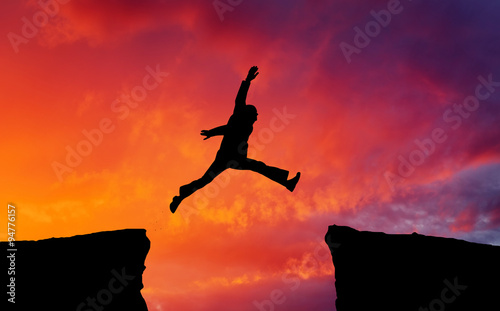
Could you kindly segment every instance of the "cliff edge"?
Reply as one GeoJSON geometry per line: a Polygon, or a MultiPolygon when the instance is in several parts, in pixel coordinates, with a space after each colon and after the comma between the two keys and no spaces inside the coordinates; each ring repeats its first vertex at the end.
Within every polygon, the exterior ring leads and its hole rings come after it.
{"type": "Polygon", "coordinates": [[[7,251],[11,248],[6,241],[0,243],[7,256],[2,256],[2,266],[7,274],[8,267],[14,265],[14,274],[6,276],[7,287],[3,295],[9,310],[21,310],[104,311],[122,310],[143,311],[148,309],[140,291],[143,287],[142,281],[145,259],[150,247],[150,242],[144,229],[126,229],[117,231],[101,232],[64,238],[54,238],[36,241],[15,241],[15,251],[7,251]],[[14,286],[8,286],[11,281],[14,276],[14,286]],[[15,295],[10,292],[14,287],[15,295]]]}
{"type": "Polygon", "coordinates": [[[413,310],[417,311],[434,310],[500,310],[500,301],[498,297],[500,290],[500,246],[486,245],[448,238],[426,236],[418,234],[388,234],[377,232],[358,231],[349,227],[331,225],[324,239],[331,250],[335,272],[337,297],[336,306],[338,311],[363,310],[413,310]]]}

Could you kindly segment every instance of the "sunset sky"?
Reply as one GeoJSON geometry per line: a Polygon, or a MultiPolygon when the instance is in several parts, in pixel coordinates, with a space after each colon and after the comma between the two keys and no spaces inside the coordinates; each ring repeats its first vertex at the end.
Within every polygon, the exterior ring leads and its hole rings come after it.
{"type": "MultiPolygon", "coordinates": [[[[145,228],[152,245],[145,264],[143,295],[150,310],[332,310],[335,301],[334,268],[323,238],[330,224],[349,226],[359,230],[425,234],[500,245],[500,5],[499,1],[347,0],[292,0],[288,1],[210,0],[111,0],[5,1],[0,16],[3,42],[0,46],[1,164],[0,193],[3,204],[14,203],[17,209],[16,240],[33,240],[128,228],[145,228]],[[249,156],[292,172],[302,171],[302,178],[293,193],[254,172],[228,171],[181,204],[175,215],[167,207],[180,186],[202,176],[214,158],[222,138],[203,139],[199,131],[225,124],[232,112],[238,87],[252,65],[258,65],[260,74],[251,84],[247,102],[256,106],[260,115],[249,141],[249,156]],[[284,303],[270,303],[279,292],[284,303]]],[[[0,218],[6,224],[6,213],[0,218]]]]}

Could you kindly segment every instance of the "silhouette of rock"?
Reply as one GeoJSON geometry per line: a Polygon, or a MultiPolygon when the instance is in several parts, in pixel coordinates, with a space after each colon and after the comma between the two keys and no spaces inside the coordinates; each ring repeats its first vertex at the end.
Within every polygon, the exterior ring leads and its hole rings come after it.
{"type": "MultiPolygon", "coordinates": [[[[9,310],[32,310],[95,311],[130,310],[139,311],[148,310],[140,291],[143,287],[142,280],[145,259],[150,247],[150,242],[144,229],[126,229],[117,231],[101,232],[65,238],[54,238],[36,241],[15,241],[15,252],[8,252],[5,257],[5,251],[11,248],[7,242],[0,243],[4,252],[2,259],[2,268],[12,266],[11,262],[15,263],[15,275],[9,275],[6,279],[8,285],[11,277],[15,277],[15,304],[6,300],[12,296],[4,293],[4,300],[9,304],[9,310]]],[[[9,293],[11,286],[5,290],[9,293]]]]}
{"type": "Polygon", "coordinates": [[[448,238],[426,236],[418,234],[387,234],[379,232],[358,231],[349,227],[332,225],[324,238],[331,250],[335,271],[337,297],[336,306],[338,311],[361,310],[393,310],[402,311],[413,310],[417,311],[430,310],[500,310],[500,264],[500,246],[486,245],[448,238]]]}

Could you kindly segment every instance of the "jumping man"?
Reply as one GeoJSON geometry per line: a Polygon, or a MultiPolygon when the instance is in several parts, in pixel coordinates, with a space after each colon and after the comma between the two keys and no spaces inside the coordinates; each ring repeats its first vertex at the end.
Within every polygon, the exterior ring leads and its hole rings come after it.
{"type": "Polygon", "coordinates": [[[286,187],[289,191],[293,191],[300,178],[300,172],[298,172],[294,178],[288,180],[289,172],[279,168],[268,166],[265,163],[251,159],[247,157],[248,145],[248,139],[253,130],[253,124],[257,119],[257,111],[254,105],[246,105],[246,99],[250,83],[259,74],[257,66],[251,67],[245,80],[242,82],[236,97],[234,110],[226,125],[220,126],[210,130],[202,130],[200,135],[205,136],[204,140],[214,136],[224,135],[218,152],[214,161],[202,177],[186,185],[180,187],[179,196],[174,197],[170,206],[171,213],[175,212],[182,200],[208,184],[217,176],[225,170],[229,168],[241,170],[250,170],[258,173],[286,187]]]}

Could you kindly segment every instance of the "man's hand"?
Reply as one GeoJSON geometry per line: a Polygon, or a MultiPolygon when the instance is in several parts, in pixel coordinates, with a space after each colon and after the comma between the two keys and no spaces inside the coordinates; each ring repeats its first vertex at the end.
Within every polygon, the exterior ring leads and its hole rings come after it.
{"type": "Polygon", "coordinates": [[[201,133],[202,136],[207,136],[203,139],[206,140],[213,136],[211,132],[211,130],[202,130],[201,133]]]}
{"type": "Polygon", "coordinates": [[[250,82],[251,81],[256,78],[256,77],[259,73],[258,71],[258,67],[256,66],[252,66],[254,67],[251,67],[246,78],[246,81],[250,82]]]}
{"type": "Polygon", "coordinates": [[[201,133],[202,136],[207,136],[203,139],[205,140],[214,136],[223,135],[224,135],[225,131],[226,125],[224,125],[208,130],[202,130],[201,133]]]}

